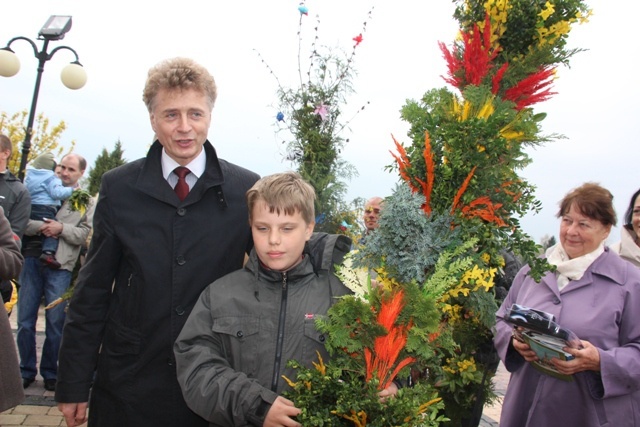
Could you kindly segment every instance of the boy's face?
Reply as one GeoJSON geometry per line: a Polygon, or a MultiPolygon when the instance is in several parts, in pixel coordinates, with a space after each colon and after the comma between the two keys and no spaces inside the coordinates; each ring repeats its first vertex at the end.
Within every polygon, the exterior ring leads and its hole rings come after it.
{"type": "Polygon", "coordinates": [[[279,215],[275,212],[269,212],[269,208],[264,201],[260,200],[253,206],[251,228],[256,252],[262,263],[272,270],[281,271],[289,270],[301,261],[305,243],[312,235],[314,223],[306,224],[299,211],[292,215],[281,214],[279,215]]]}

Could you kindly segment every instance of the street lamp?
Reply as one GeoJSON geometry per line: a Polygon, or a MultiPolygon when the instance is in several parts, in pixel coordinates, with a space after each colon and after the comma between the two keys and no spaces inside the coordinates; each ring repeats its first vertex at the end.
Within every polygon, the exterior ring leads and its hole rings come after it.
{"type": "Polygon", "coordinates": [[[60,50],[70,50],[75,56],[75,60],[66,66],[61,73],[61,79],[64,85],[71,89],[79,89],[85,85],[87,78],[86,72],[80,63],[76,51],[68,46],[61,46],[54,48],[50,53],[46,52],[50,41],[63,39],[65,34],[71,29],[72,17],[68,16],[52,15],[46,22],[38,34],[38,40],[43,40],[42,50],[38,51],[36,44],[31,39],[21,36],[12,38],[4,48],[0,49],[0,76],[11,77],[19,71],[20,65],[18,58],[10,47],[15,40],[24,40],[31,44],[35,56],[38,60],[37,76],[23,144],[19,173],[20,181],[24,180],[25,169],[31,145],[31,139],[39,90],[45,63],[49,60],[60,50]]]}

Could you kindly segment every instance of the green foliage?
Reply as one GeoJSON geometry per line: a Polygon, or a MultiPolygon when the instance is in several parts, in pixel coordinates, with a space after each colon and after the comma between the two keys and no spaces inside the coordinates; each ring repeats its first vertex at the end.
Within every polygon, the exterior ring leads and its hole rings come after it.
{"type": "Polygon", "coordinates": [[[285,391],[284,396],[296,402],[296,406],[303,411],[296,419],[304,426],[365,426],[372,427],[407,426],[437,426],[446,419],[439,413],[443,408],[443,404],[434,391],[427,384],[419,384],[414,387],[400,389],[397,396],[382,403],[378,397],[377,381],[365,383],[353,373],[332,362],[327,363],[325,374],[318,369],[309,369],[292,360],[288,365],[297,369],[297,375],[292,389],[285,391]],[[417,409],[430,402],[423,414],[417,414],[417,409]]]}
{"type": "Polygon", "coordinates": [[[503,95],[505,88],[511,87],[542,67],[560,64],[568,65],[570,58],[583,49],[567,49],[568,36],[573,24],[586,22],[592,12],[583,0],[508,0],[491,0],[486,2],[476,1],[452,0],[457,5],[453,17],[458,20],[462,31],[472,31],[477,24],[481,30],[484,26],[485,18],[488,14],[492,30],[492,48],[496,49],[498,55],[493,62],[493,68],[486,77],[484,84],[490,84],[491,79],[504,63],[508,63],[509,67],[505,73],[503,89],[498,94],[503,95]]]}
{"type": "Polygon", "coordinates": [[[368,238],[359,260],[369,269],[382,264],[393,280],[423,283],[425,293],[436,298],[442,317],[437,336],[432,335],[431,345],[435,352],[431,365],[418,376],[435,386],[446,404],[444,412],[453,427],[463,424],[477,405],[492,398],[491,379],[497,358],[490,339],[497,306],[493,288],[494,276],[504,263],[501,250],[512,251],[529,263],[531,276],[537,281],[550,267],[539,255],[540,249],[520,227],[518,217],[541,210],[535,195],[535,187],[520,176],[519,172],[532,161],[525,150],[562,137],[558,135],[541,135],[541,123],[546,114],[534,112],[531,106],[551,96],[550,86],[554,67],[565,63],[577,51],[565,48],[570,25],[584,20],[591,11],[579,0],[453,1],[458,5],[454,16],[460,23],[461,37],[450,50],[442,46],[449,70],[447,81],[460,91],[455,93],[446,88],[429,90],[419,101],[409,100],[401,111],[402,118],[410,124],[409,143],[404,145],[396,141],[396,163],[387,169],[396,169],[408,188],[398,188],[385,205],[376,238],[368,238]],[[388,206],[394,218],[385,218],[388,206]]]}
{"type": "MultiPolygon", "coordinates": [[[[339,156],[348,140],[341,135],[348,127],[349,120],[344,120],[344,110],[348,96],[353,93],[352,80],[356,73],[353,67],[356,49],[359,43],[354,43],[350,55],[339,49],[334,49],[317,45],[319,20],[315,28],[316,35],[313,40],[305,75],[301,58],[303,17],[301,14],[298,35],[298,74],[300,78],[298,85],[293,87],[283,86],[277,77],[278,115],[282,115],[278,122],[280,131],[289,132],[285,142],[287,149],[287,160],[294,164],[298,173],[314,187],[317,196],[315,206],[317,218],[315,230],[341,234],[346,234],[347,228],[355,228],[357,221],[351,212],[349,204],[344,201],[347,190],[347,182],[358,174],[356,168],[339,156]]],[[[272,75],[277,76],[263,59],[261,59],[272,75]]],[[[362,32],[366,30],[367,21],[364,21],[362,32]]],[[[364,110],[364,105],[358,112],[364,110]]]]}
{"type": "Polygon", "coordinates": [[[354,264],[374,268],[383,265],[390,276],[401,282],[408,282],[415,281],[420,284],[424,283],[428,275],[433,271],[433,267],[442,251],[449,247],[454,247],[462,243],[460,236],[460,230],[451,228],[452,218],[445,215],[441,216],[427,216],[419,209],[424,200],[420,195],[413,193],[405,186],[398,186],[390,197],[385,199],[384,206],[379,219],[379,227],[376,232],[367,237],[366,243],[354,257],[354,264]]]}
{"type": "Polygon", "coordinates": [[[442,252],[438,258],[434,271],[425,282],[423,286],[425,294],[429,295],[437,299],[441,299],[445,292],[455,286],[464,272],[470,269],[475,261],[474,257],[464,255],[471,252],[477,243],[477,239],[472,239],[450,250],[442,252]]]}
{"type": "MultiPolygon", "coordinates": [[[[296,378],[291,380],[292,390],[285,391],[284,395],[292,400],[304,412],[296,418],[304,426],[335,426],[364,425],[372,427],[381,426],[435,426],[446,419],[442,416],[443,405],[433,385],[426,381],[418,383],[414,387],[401,389],[394,398],[382,402],[378,396],[380,383],[375,374],[370,371],[365,354],[368,350],[373,353],[374,357],[384,355],[386,347],[377,340],[391,332],[378,322],[383,305],[390,303],[397,288],[390,291],[380,287],[369,290],[364,299],[353,296],[342,297],[328,312],[326,317],[319,318],[315,323],[326,338],[325,345],[332,357],[326,364],[320,358],[311,369],[296,361],[290,361],[289,365],[296,368],[296,378]]],[[[440,322],[434,299],[425,296],[416,284],[406,284],[401,287],[403,295],[402,309],[393,323],[393,328],[411,324],[406,337],[406,344],[398,349],[397,361],[413,357],[412,367],[424,369],[432,363],[433,349],[425,344],[440,322]]],[[[404,367],[397,378],[407,378],[409,370],[404,367]]]]}
{"type": "Polygon", "coordinates": [[[70,196],[68,200],[70,207],[71,211],[78,211],[84,214],[87,208],[91,202],[92,198],[91,194],[87,191],[82,189],[75,189],[71,196],[70,196]]]}
{"type": "Polygon", "coordinates": [[[103,148],[102,152],[95,160],[93,168],[89,171],[88,188],[89,193],[95,195],[98,193],[102,177],[104,173],[119,166],[124,165],[127,161],[122,157],[123,155],[122,145],[119,139],[115,144],[113,150],[109,153],[106,148],[103,148]]]}
{"type": "MultiPolygon", "coordinates": [[[[43,113],[36,115],[33,128],[30,151],[27,160],[27,164],[36,157],[45,152],[52,152],[59,160],[65,154],[72,152],[76,143],[73,139],[69,144],[68,150],[65,153],[65,147],[60,145],[60,139],[63,133],[66,129],[66,123],[62,121],[50,128],[50,123],[43,113]]],[[[20,163],[22,156],[22,144],[24,140],[28,112],[25,110],[10,115],[5,112],[0,112],[0,133],[5,134],[12,142],[13,146],[12,155],[8,162],[8,168],[14,175],[19,176],[19,171],[20,163]]]]}

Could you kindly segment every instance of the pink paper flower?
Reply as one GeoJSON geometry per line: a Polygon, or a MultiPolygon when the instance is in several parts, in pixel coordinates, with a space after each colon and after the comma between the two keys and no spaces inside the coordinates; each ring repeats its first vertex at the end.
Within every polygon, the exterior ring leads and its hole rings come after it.
{"type": "Polygon", "coordinates": [[[326,105],[322,104],[318,106],[317,106],[315,110],[314,109],[314,114],[316,114],[320,116],[322,121],[325,121],[327,118],[329,113],[326,105]]]}

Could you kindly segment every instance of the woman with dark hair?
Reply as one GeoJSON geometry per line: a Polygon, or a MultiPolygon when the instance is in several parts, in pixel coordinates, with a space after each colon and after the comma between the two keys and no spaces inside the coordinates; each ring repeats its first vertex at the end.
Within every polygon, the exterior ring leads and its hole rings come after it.
{"type": "Polygon", "coordinates": [[[538,283],[528,275],[529,267],[525,266],[518,273],[506,298],[497,313],[494,343],[500,357],[511,376],[503,402],[500,427],[562,427],[571,426],[594,427],[606,426],[627,427],[640,426],[640,281],[640,270],[621,258],[604,244],[616,219],[611,192],[597,184],[587,183],[568,193],[561,202],[558,214],[560,221],[559,243],[545,251],[547,260],[556,269],[546,273],[538,283]],[[506,320],[514,303],[554,315],[555,323],[577,335],[579,343],[573,348],[563,347],[571,360],[561,360],[556,357],[542,361],[524,340],[520,330],[506,320]],[[532,362],[550,363],[565,379],[543,373],[532,362]]]}
{"type": "Polygon", "coordinates": [[[640,188],[632,196],[624,217],[624,224],[621,230],[621,241],[611,246],[612,250],[624,258],[640,268],[640,188]]]}

